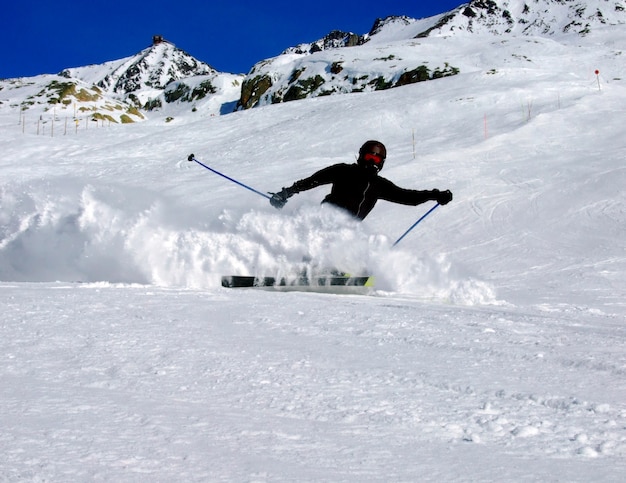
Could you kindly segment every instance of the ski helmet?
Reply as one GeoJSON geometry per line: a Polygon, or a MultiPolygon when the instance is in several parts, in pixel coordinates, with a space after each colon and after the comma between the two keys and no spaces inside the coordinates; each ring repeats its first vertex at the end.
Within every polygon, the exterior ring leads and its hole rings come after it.
{"type": "Polygon", "coordinates": [[[359,151],[359,156],[357,162],[360,166],[368,167],[372,167],[379,171],[382,169],[386,158],[386,148],[381,142],[374,140],[369,140],[363,144],[359,151]]]}

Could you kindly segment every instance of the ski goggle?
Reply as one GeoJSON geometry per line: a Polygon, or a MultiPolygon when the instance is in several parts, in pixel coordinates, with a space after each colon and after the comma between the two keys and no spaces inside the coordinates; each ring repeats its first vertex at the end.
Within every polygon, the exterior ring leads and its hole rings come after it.
{"type": "Polygon", "coordinates": [[[381,164],[385,160],[384,156],[378,153],[369,152],[364,155],[363,159],[366,161],[371,161],[376,164],[381,164]]]}

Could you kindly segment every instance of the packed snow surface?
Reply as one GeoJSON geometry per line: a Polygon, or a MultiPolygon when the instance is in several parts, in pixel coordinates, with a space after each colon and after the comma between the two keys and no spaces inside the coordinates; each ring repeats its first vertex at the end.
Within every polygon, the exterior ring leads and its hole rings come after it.
{"type": "Polygon", "coordinates": [[[626,472],[626,147],[623,128],[626,112],[624,34],[614,27],[582,38],[421,39],[425,49],[439,49],[459,59],[460,75],[381,92],[322,97],[214,117],[206,112],[180,113],[169,123],[155,113],[144,123],[71,129],[51,129],[50,112],[42,113],[47,131],[6,102],[0,106],[0,298],[3,302],[0,329],[0,481],[622,481],[626,472]],[[275,191],[334,162],[351,162],[366,139],[381,139],[389,153],[382,175],[408,189],[452,189],[455,200],[429,215],[393,249],[393,242],[433,204],[410,207],[381,202],[362,224],[318,203],[328,191],[323,187],[295,196],[278,212],[263,198],[187,160],[188,155],[263,192],[275,191]],[[367,296],[222,289],[221,274],[275,275],[329,267],[376,276],[376,288],[367,296]]]}

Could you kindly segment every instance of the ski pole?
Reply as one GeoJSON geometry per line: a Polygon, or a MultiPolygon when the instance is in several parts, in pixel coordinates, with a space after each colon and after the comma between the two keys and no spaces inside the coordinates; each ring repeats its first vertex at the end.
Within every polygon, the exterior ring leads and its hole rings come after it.
{"type": "Polygon", "coordinates": [[[255,193],[268,199],[272,197],[251,187],[224,174],[214,169],[199,161],[195,157],[193,153],[188,156],[188,161],[193,161],[207,169],[212,172],[234,183],[255,193]]]}
{"type": "Polygon", "coordinates": [[[422,216],[407,230],[406,230],[404,234],[398,238],[392,246],[393,247],[394,247],[411,231],[425,218],[438,207],[441,205],[437,203],[427,212],[422,216]]]}

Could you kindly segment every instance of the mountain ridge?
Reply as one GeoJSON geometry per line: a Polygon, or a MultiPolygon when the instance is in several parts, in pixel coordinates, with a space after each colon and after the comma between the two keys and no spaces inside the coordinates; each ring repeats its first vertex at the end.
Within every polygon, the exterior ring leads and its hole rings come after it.
{"type": "MultiPolygon", "coordinates": [[[[405,49],[406,58],[403,63],[394,55],[386,68],[373,73],[367,71],[371,64],[354,65],[350,73],[342,73],[343,79],[338,76],[345,68],[341,55],[343,49],[356,46],[363,49],[396,40],[402,35],[407,43],[417,39],[483,34],[492,37],[511,35],[554,37],[561,35],[585,36],[595,28],[626,23],[626,7],[623,1],[611,0],[537,0],[533,3],[522,0],[473,0],[446,13],[420,20],[404,17],[390,17],[376,20],[369,33],[361,36],[350,32],[338,32],[309,44],[302,44],[285,50],[280,56],[257,63],[244,81],[238,108],[243,109],[280,102],[339,93],[348,93],[385,89],[457,74],[461,70],[448,59],[420,58],[420,54],[405,49]],[[304,57],[313,57],[310,61],[304,57]]],[[[372,47],[369,59],[375,59],[376,52],[372,47]]]]}
{"type": "Polygon", "coordinates": [[[554,35],[571,33],[586,35],[592,28],[604,25],[622,24],[626,22],[625,12],[626,8],[623,1],[613,0],[544,0],[533,3],[522,0],[473,0],[452,11],[453,15],[445,19],[427,34],[435,32],[440,35],[450,34],[459,30],[474,33],[485,31],[498,35],[507,34],[536,35],[554,35]]]}
{"type": "Polygon", "coordinates": [[[364,34],[334,30],[321,39],[287,48],[278,56],[260,61],[245,75],[218,72],[209,64],[195,58],[160,36],[154,36],[152,45],[129,57],[101,64],[65,69],[56,75],[46,75],[0,81],[0,108],[9,107],[32,112],[74,109],[74,117],[119,123],[134,122],[155,116],[171,119],[181,110],[199,111],[217,115],[264,105],[321,96],[379,90],[455,75],[468,68],[463,59],[442,59],[436,50],[422,42],[472,35],[485,35],[485,43],[497,38],[520,35],[556,38],[585,36],[596,28],[626,23],[625,3],[620,0],[543,0],[530,3],[523,0],[473,0],[448,12],[422,19],[397,16],[376,19],[368,33],[364,34]]]}

